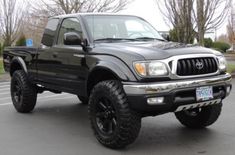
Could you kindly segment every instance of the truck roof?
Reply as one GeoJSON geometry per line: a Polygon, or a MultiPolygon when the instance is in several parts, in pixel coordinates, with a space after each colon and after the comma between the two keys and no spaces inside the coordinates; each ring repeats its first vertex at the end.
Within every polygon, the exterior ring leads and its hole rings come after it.
{"type": "Polygon", "coordinates": [[[92,16],[102,15],[117,16],[130,16],[137,17],[139,16],[131,15],[116,13],[75,13],[73,14],[67,14],[61,15],[50,17],[51,18],[61,18],[74,17],[81,16],[94,15],[92,16]]]}

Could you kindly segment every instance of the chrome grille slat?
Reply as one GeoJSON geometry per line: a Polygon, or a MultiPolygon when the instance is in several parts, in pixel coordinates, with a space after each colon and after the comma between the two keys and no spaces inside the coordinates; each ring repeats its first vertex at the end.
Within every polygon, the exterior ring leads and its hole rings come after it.
{"type": "Polygon", "coordinates": [[[176,72],[178,76],[186,76],[201,75],[214,73],[218,71],[218,67],[215,58],[211,57],[200,57],[196,58],[189,58],[179,59],[177,63],[177,70],[176,72]],[[203,67],[200,69],[196,66],[198,62],[202,63],[203,67]]]}

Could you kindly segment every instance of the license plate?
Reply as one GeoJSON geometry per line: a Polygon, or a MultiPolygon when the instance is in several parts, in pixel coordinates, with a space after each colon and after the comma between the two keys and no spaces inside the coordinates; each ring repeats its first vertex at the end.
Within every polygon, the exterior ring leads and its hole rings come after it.
{"type": "Polygon", "coordinates": [[[203,101],[213,99],[213,90],[211,86],[206,86],[208,87],[200,87],[196,89],[196,97],[197,101],[203,101]]]}

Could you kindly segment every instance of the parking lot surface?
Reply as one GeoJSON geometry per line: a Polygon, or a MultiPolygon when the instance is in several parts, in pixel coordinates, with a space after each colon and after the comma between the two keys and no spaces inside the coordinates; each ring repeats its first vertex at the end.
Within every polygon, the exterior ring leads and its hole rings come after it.
{"type": "MultiPolygon", "coordinates": [[[[215,124],[206,129],[200,130],[190,130],[184,127],[175,119],[174,114],[170,114],[154,117],[149,117],[142,119],[142,126],[140,134],[135,143],[122,150],[112,150],[104,147],[97,142],[91,130],[88,118],[86,105],[82,105],[76,96],[64,93],[62,94],[55,94],[48,92],[38,95],[37,105],[34,111],[29,114],[23,114],[17,113],[13,107],[10,96],[10,90],[9,82],[2,82],[0,85],[0,155],[116,155],[120,154],[141,155],[149,154],[166,155],[196,155],[200,154],[213,155],[235,155],[235,90],[232,91],[230,96],[225,100],[221,116],[215,124]]],[[[235,79],[232,84],[235,85],[235,79]]]]}

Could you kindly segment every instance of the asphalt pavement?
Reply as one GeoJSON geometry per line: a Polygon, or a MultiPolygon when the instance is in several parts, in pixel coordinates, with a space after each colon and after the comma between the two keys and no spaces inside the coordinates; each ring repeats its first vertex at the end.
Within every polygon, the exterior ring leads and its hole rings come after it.
{"type": "MultiPolygon", "coordinates": [[[[191,130],[183,127],[175,118],[173,113],[155,117],[149,117],[142,119],[142,126],[140,134],[135,143],[122,150],[113,150],[106,148],[97,142],[91,130],[88,118],[86,105],[82,105],[76,96],[64,93],[62,94],[55,94],[48,92],[38,95],[37,105],[34,111],[29,114],[21,114],[16,112],[12,104],[10,96],[10,90],[9,82],[2,82],[0,85],[0,155],[117,155],[121,154],[128,155],[143,155],[147,154],[154,155],[196,155],[200,154],[213,155],[235,155],[235,90],[233,90],[230,96],[224,102],[223,110],[220,118],[215,124],[206,129],[200,130],[191,130]]],[[[235,85],[235,79],[232,84],[235,85]]]]}

